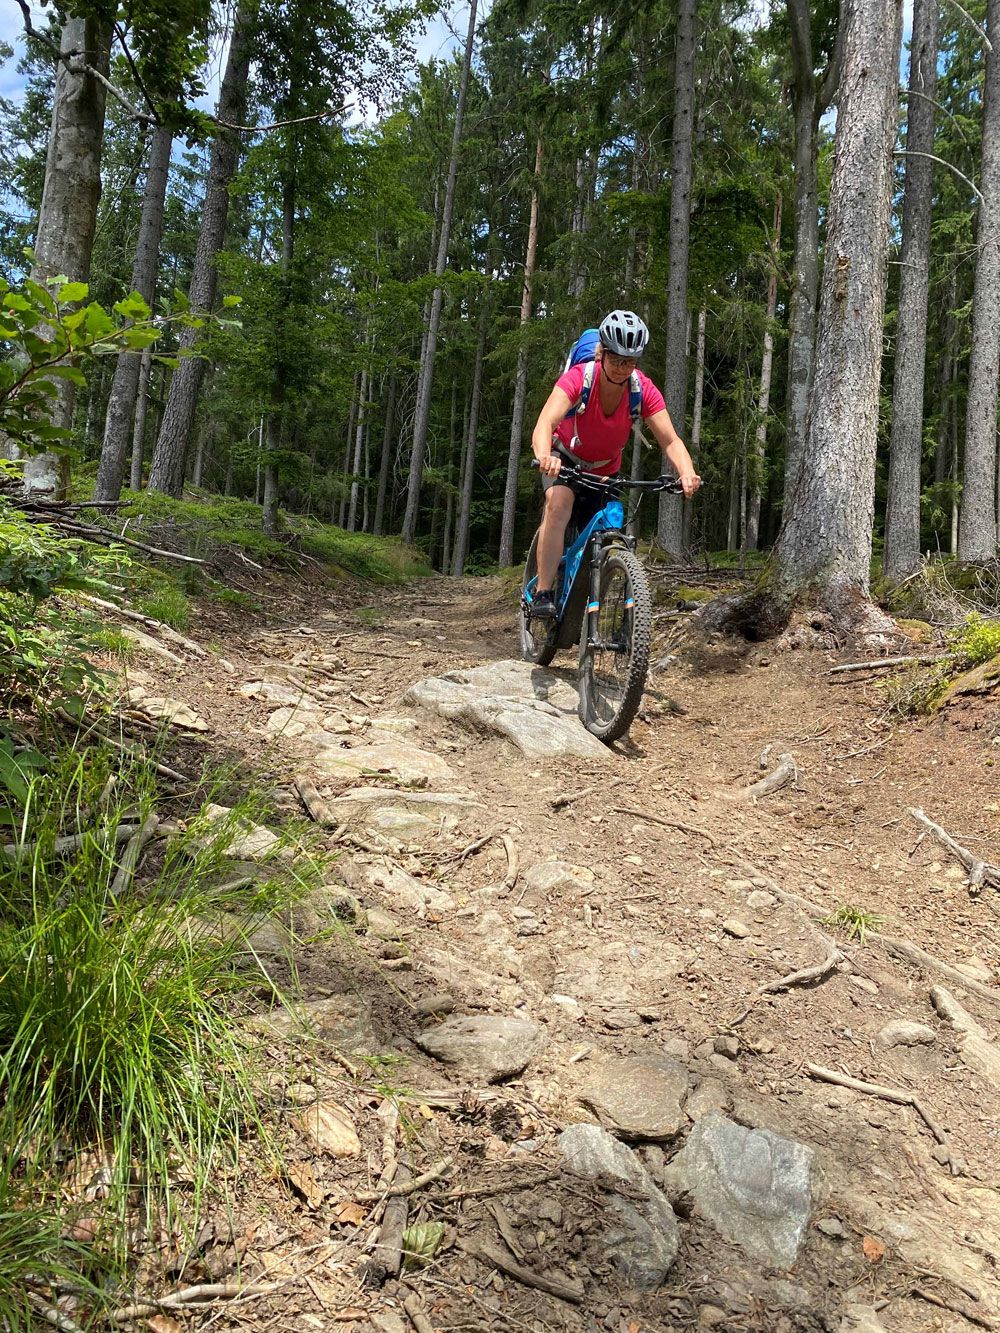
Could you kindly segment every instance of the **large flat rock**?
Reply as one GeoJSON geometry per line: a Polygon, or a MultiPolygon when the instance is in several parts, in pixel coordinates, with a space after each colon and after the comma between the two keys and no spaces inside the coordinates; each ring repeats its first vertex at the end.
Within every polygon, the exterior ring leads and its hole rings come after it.
{"type": "Polygon", "coordinates": [[[606,758],[608,749],[582,726],[577,717],[578,696],[575,689],[557,674],[528,663],[509,660],[469,669],[458,670],[417,682],[403,696],[406,703],[433,711],[474,731],[496,734],[508,739],[530,758],[573,756],[588,758],[606,758]]]}
{"type": "Polygon", "coordinates": [[[688,1078],[686,1068],[677,1061],[659,1054],[608,1060],[597,1068],[578,1098],[597,1118],[603,1127],[625,1138],[644,1140],[669,1140],[676,1136],[687,1119],[681,1104],[688,1090],[688,1078]]]}
{"type": "Polygon", "coordinates": [[[322,749],[310,763],[313,772],[325,778],[348,774],[387,774],[403,782],[451,780],[455,775],[444,759],[407,741],[391,739],[377,744],[368,744],[351,748],[329,747],[322,749]]]}
{"type": "Polygon", "coordinates": [[[457,1066],[463,1073],[492,1084],[521,1073],[544,1042],[544,1036],[540,1027],[529,1020],[493,1015],[451,1017],[438,1026],[418,1035],[415,1040],[422,1049],[444,1063],[457,1066]]]}
{"type": "Polygon", "coordinates": [[[430,832],[436,825],[448,828],[472,823],[487,810],[485,806],[472,798],[451,793],[400,790],[391,788],[367,787],[350,790],[329,803],[335,820],[348,826],[382,830],[403,836],[410,832],[430,832]]]}
{"type": "Polygon", "coordinates": [[[736,1123],[717,1112],[711,1112],[698,1121],[670,1168],[694,1198],[695,1208],[723,1237],[739,1245],[751,1257],[776,1269],[789,1269],[795,1262],[804,1239],[812,1205],[813,1149],[767,1130],[751,1129],[736,1123]]]}

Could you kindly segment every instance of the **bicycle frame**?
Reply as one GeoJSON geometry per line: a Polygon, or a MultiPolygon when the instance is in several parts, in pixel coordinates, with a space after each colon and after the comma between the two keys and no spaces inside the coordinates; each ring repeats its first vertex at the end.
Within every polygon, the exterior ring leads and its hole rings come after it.
{"type": "MultiPolygon", "coordinates": [[[[608,545],[620,543],[634,549],[635,541],[624,533],[625,514],[622,500],[612,497],[603,508],[592,518],[566,550],[560,562],[559,594],[557,599],[558,645],[561,649],[570,648],[578,642],[585,613],[588,620],[588,640],[593,639],[599,611],[599,579],[603,552],[608,545]],[[589,565],[589,577],[585,580],[579,577],[588,547],[592,547],[589,565]]],[[[529,604],[534,588],[527,588],[529,604]]]]}

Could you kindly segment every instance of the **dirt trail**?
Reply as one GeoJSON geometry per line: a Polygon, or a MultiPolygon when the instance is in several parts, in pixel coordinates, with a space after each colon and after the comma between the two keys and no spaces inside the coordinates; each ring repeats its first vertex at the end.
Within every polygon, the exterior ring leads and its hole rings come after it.
{"type": "Polygon", "coordinates": [[[371,594],[368,606],[282,596],[281,617],[264,627],[206,624],[233,670],[196,658],[179,667],[144,658],[139,682],[184,699],[209,722],[208,742],[272,772],[286,808],[297,807],[291,775],[307,771],[346,823],[345,792],[382,788],[391,807],[393,783],[315,764],[317,727],[335,727],[323,743],[353,748],[393,739],[447,764],[451,774],[394,790],[410,813],[331,834],[340,874],[367,910],[367,930],[295,948],[296,969],[322,1037],[317,1049],[275,1044],[276,1087],[288,1106],[332,1096],[358,1127],[362,1153],[339,1160],[293,1140],[303,1172],[296,1185],[248,1176],[237,1208],[246,1255],[288,1279],[308,1268],[301,1248],[331,1242],[318,1268],[250,1306],[218,1317],[218,1328],[537,1329],[907,1330],[1000,1328],[1000,1191],[997,1187],[1000,1092],[930,1001],[940,977],[909,965],[780,899],[777,888],[834,911],[848,905],[884,919],[884,929],[967,971],[996,996],[949,987],[990,1037],[1000,1039],[1000,920],[987,896],[971,899],[961,869],[906,816],[918,805],[979,855],[999,856],[1000,790],[987,731],[941,719],[890,726],[878,686],[826,675],[834,659],[821,653],[706,645],[668,661],[652,679],[645,718],[607,758],[530,759],[511,744],[397,702],[416,680],[516,656],[515,612],[496,580],[434,580],[371,594]],[[813,1150],[810,1217],[794,1264],[770,1264],[727,1237],[673,1159],[694,1124],[713,1111],[813,1150]],[[555,1140],[567,1125],[619,1117],[665,1116],[661,1127],[618,1124],[619,1134],[677,1207],[680,1250],[663,1285],[639,1294],[609,1262],[609,1189],[565,1172],[555,1140]],[[443,1221],[446,1238],[430,1266],[377,1288],[360,1284],[356,1268],[378,1235],[380,1172],[403,1155],[414,1177],[450,1157],[446,1173],[410,1195],[408,1222],[443,1221]],[[491,1085],[422,1051],[416,1041],[447,1014],[520,1019],[532,1034],[525,1071],[491,1085]],[[938,1130],[939,1143],[916,1109],[809,1077],[808,1065],[913,1094],[938,1130]],[[760,776],[764,749],[768,768],[786,751],[798,764],[799,782],[753,804],[741,792],[760,776]],[[643,1056],[683,1083],[676,1123],[625,1058],[643,1056]],[[827,958],[833,939],[846,957],[812,983],[769,994],[762,987],[827,958]],[[253,681],[283,683],[299,709],[244,692],[253,681]],[[883,1030],[894,1019],[922,1025],[892,1045],[883,1030]],[[423,1326],[401,1304],[413,1291],[431,1323],[423,1326]],[[428,796],[441,791],[464,805],[430,809],[428,796]],[[355,1079],[331,1056],[334,1046],[360,1071],[355,1079]],[[558,1296],[538,1289],[537,1277],[557,1278],[558,1296]],[[590,790],[558,810],[556,799],[590,790]]]}

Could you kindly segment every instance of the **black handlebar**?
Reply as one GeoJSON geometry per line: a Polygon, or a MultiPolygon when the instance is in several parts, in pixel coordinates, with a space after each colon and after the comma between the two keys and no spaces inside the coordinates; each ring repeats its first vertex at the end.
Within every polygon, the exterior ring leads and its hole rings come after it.
{"type": "MultiPolygon", "coordinates": [[[[596,474],[585,472],[576,461],[572,463],[564,458],[559,476],[564,474],[575,483],[587,489],[600,490],[614,490],[627,489],[679,494],[684,491],[679,478],[662,476],[651,481],[624,479],[620,477],[601,477],[596,474]]],[[[540,467],[539,461],[535,457],[530,465],[533,470],[540,467]]]]}

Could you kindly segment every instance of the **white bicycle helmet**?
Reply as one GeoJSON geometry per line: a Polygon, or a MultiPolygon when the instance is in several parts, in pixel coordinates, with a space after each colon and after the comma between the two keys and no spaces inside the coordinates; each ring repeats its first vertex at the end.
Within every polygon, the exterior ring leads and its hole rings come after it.
{"type": "Polygon", "coordinates": [[[616,310],[604,317],[599,329],[600,339],[604,348],[616,354],[626,357],[641,357],[649,340],[649,331],[642,319],[632,311],[616,310]]]}

